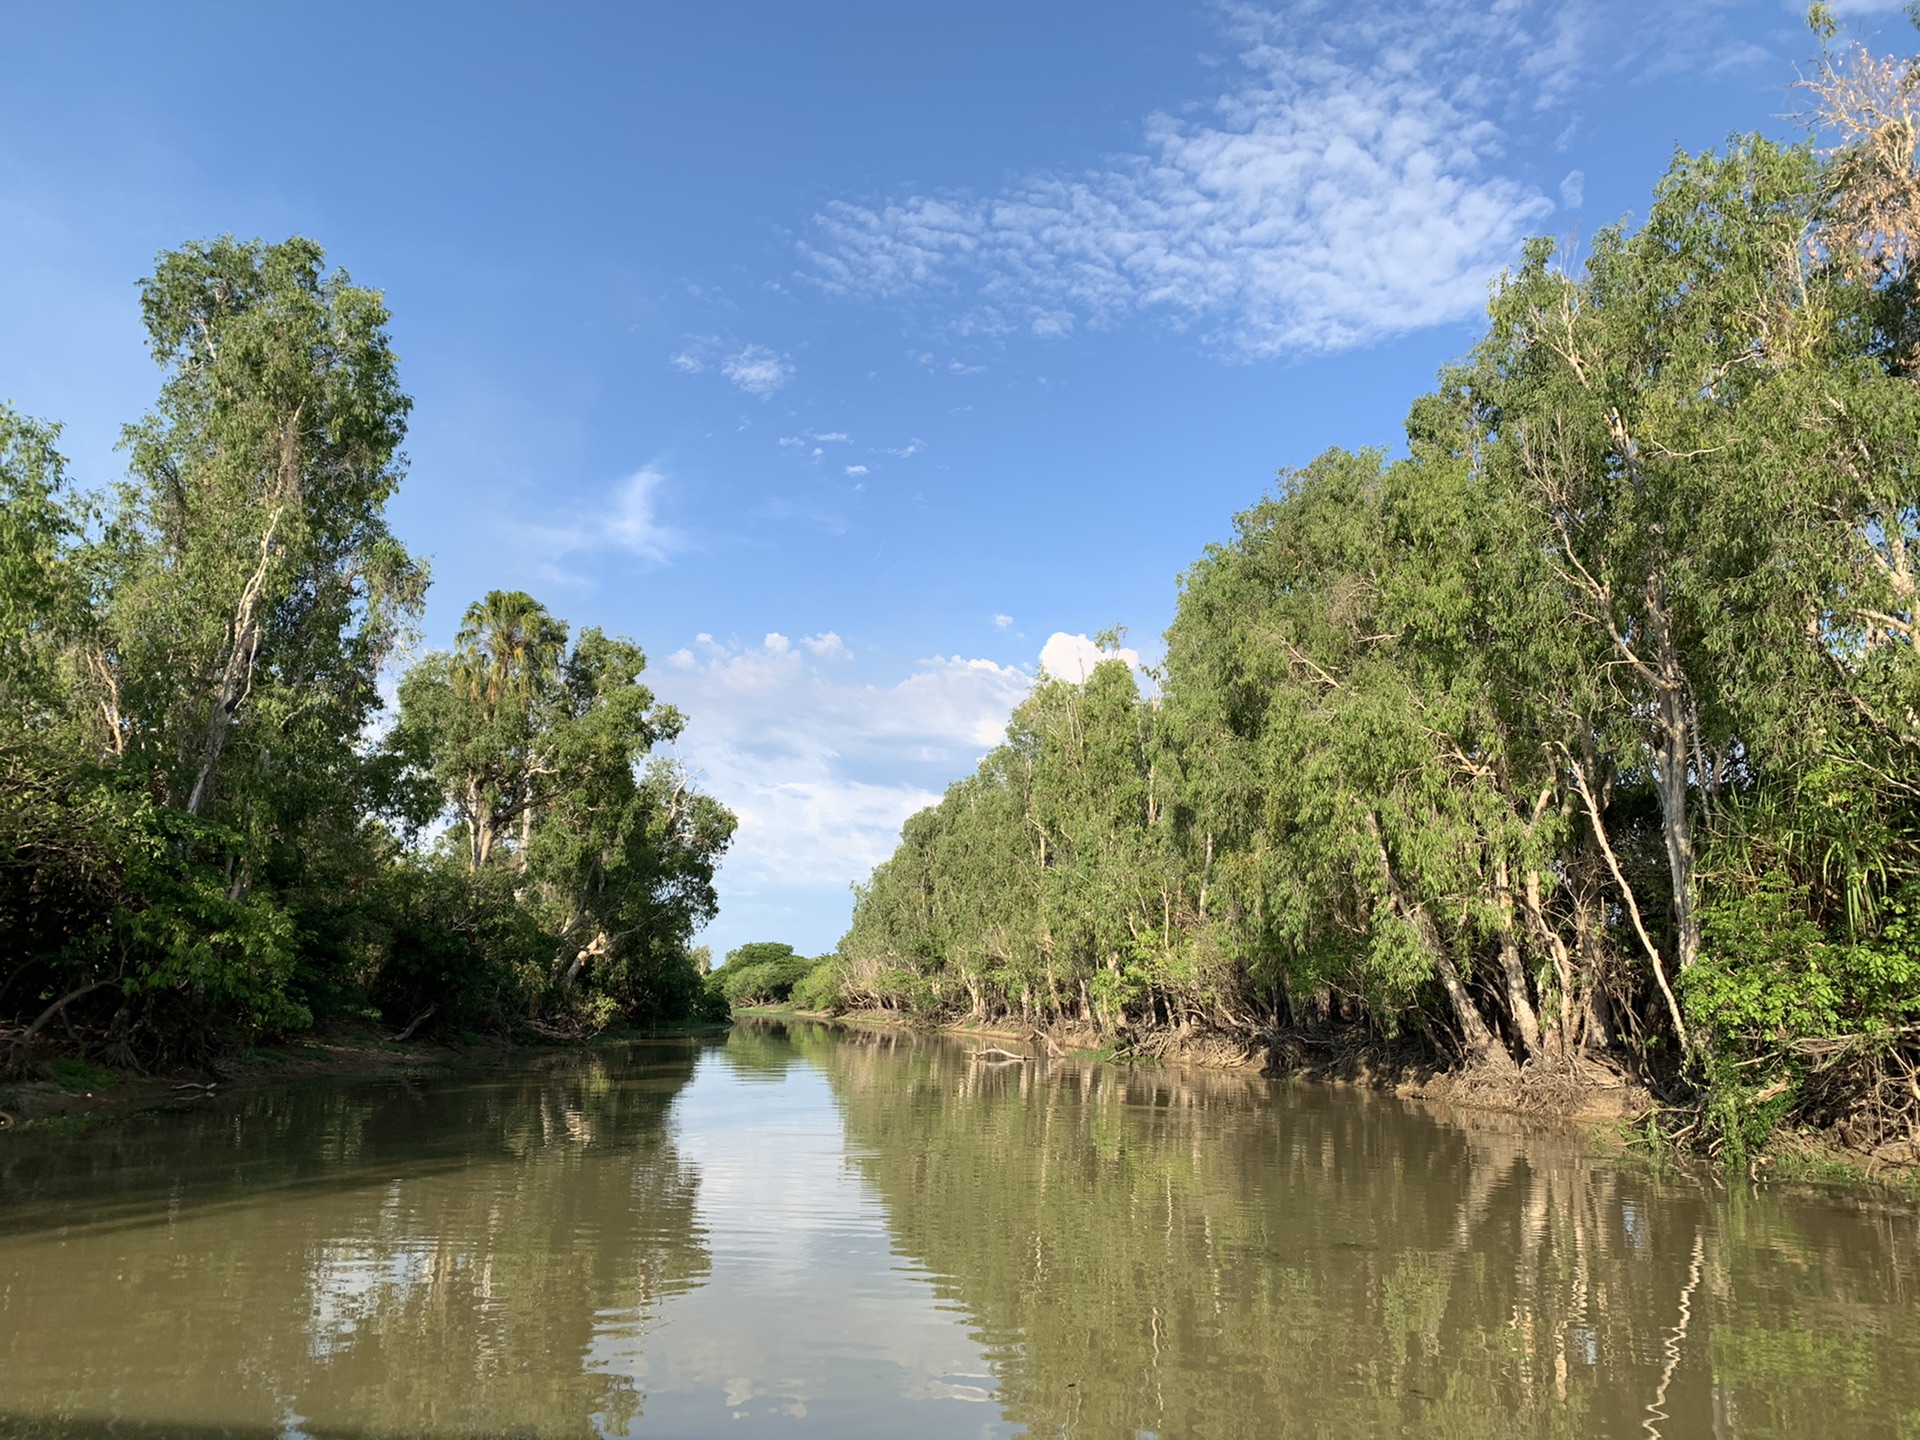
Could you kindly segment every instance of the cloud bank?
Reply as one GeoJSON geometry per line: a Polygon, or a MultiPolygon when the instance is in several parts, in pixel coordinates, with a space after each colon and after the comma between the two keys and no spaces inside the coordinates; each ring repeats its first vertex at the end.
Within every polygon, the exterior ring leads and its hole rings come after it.
{"type": "Polygon", "coordinates": [[[918,662],[910,675],[888,686],[851,679],[848,646],[838,634],[828,631],[796,640],[774,631],[757,644],[722,643],[707,635],[669,656],[650,678],[658,692],[694,717],[679,750],[710,791],[736,811],[741,825],[723,877],[728,893],[746,895],[764,886],[816,886],[842,890],[892,853],[901,824],[1002,738],[1008,715],[1032,682],[1028,671],[982,659],[938,656],[918,662]]]}

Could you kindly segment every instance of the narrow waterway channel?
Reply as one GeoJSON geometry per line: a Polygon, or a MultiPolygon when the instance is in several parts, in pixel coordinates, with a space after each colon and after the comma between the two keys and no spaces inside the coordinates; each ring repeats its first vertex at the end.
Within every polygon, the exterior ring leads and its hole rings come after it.
{"type": "Polygon", "coordinates": [[[477,1077],[307,1084],[68,1135],[0,1136],[0,1436],[88,1437],[838,1436],[1326,1437],[1393,1436],[1904,1437],[1920,1428],[1920,1230],[1910,1210],[1842,1195],[1774,1194],[1604,1162],[1571,1137],[1436,1115],[1376,1096],[1218,1073],[1018,1062],[930,1038],[759,1024],[717,1041],[665,1041],[539,1060],[477,1077]]]}

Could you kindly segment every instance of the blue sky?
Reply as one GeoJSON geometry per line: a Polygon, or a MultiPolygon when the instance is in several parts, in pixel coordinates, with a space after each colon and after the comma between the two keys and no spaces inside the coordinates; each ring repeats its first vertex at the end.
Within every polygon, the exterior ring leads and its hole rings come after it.
{"type": "MultiPolygon", "coordinates": [[[[889,851],[899,824],[993,744],[1043,654],[1069,670],[1088,633],[1122,623],[1148,661],[1172,612],[1178,574],[1274,477],[1331,445],[1393,444],[1408,402],[1473,341],[1487,282],[1529,233],[1580,238],[1643,207],[1674,146],[1704,148],[1741,129],[1790,133],[1794,68],[1813,48],[1795,0],[1438,0],[1260,5],[976,0],[964,6],[717,0],[687,4],[83,5],[15,0],[0,76],[0,397],[66,426],[65,446],[84,484],[115,477],[117,428],[149,404],[157,381],[140,336],[134,286],[159,249],[214,234],[314,236],[359,280],[386,290],[415,414],[395,526],[435,569],[424,643],[446,644],[464,605],[490,587],[525,587],[566,618],[631,635],[649,650],[655,687],[691,716],[679,753],[743,819],[708,940],[718,951],[760,937],[827,949],[845,927],[850,885],[889,851]]],[[[1838,6],[1859,37],[1902,46],[1911,35],[1892,0],[1838,6]]]]}

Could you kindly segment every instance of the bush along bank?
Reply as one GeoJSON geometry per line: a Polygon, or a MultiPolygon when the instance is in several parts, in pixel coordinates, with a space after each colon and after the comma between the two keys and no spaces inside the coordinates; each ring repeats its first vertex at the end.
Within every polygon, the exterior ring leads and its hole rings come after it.
{"type": "Polygon", "coordinates": [[[1656,1130],[1732,1159],[1788,1129],[1811,1129],[1888,1161],[1920,1155],[1920,445],[1920,211],[1914,66],[1831,51],[1811,82],[1838,148],[1747,139],[1672,163],[1641,226],[1602,231],[1583,264],[1538,240],[1492,294],[1484,340],[1410,408],[1404,455],[1336,451],[1290,473],[1189,568],[1151,686],[1115,654],[1078,684],[1043,675],[979,769],[906,824],[899,847],[860,890],[851,929],[813,989],[838,1006],[1091,1029],[1117,1043],[1198,1030],[1303,1053],[1343,1045],[1539,1092],[1639,1084],[1657,1097],[1656,1130]]]}

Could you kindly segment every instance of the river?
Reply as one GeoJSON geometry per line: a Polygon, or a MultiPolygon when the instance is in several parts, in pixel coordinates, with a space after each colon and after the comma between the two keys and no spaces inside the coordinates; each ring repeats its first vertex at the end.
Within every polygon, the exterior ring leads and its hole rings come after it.
{"type": "Polygon", "coordinates": [[[1911,1209],[1840,1194],[1780,1193],[1602,1160],[1567,1134],[1431,1112],[1373,1094],[1210,1072],[1010,1061],[946,1039],[755,1024],[719,1040],[663,1040],[430,1079],[305,1083],[122,1121],[79,1135],[0,1135],[0,1434],[10,1437],[412,1437],[521,1436],[1053,1437],[1910,1436],[1920,1432],[1920,1225],[1911,1209]]]}

